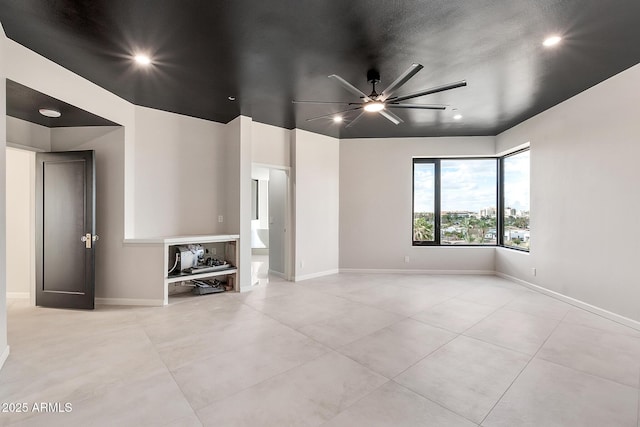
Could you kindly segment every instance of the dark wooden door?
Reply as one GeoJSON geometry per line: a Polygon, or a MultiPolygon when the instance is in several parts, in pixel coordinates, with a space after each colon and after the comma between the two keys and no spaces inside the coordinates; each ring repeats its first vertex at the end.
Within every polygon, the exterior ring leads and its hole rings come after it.
{"type": "Polygon", "coordinates": [[[57,308],[69,308],[94,309],[95,267],[95,246],[97,238],[95,231],[95,163],[93,151],[77,151],[73,152],[36,153],[36,305],[57,308]]]}

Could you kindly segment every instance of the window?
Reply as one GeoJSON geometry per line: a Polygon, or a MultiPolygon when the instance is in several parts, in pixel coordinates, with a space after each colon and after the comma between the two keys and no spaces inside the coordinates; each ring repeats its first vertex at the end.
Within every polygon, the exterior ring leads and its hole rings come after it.
{"type": "Polygon", "coordinates": [[[497,161],[494,157],[489,159],[463,159],[441,160],[441,223],[440,234],[441,244],[452,245],[495,245],[497,241],[496,224],[497,202],[497,161]]]}
{"type": "Polygon", "coordinates": [[[527,251],[529,246],[529,151],[525,150],[500,158],[428,159],[415,158],[413,162],[413,246],[434,245],[501,245],[527,251]]]}
{"type": "Polygon", "coordinates": [[[502,166],[503,204],[504,208],[503,217],[503,239],[502,244],[505,246],[525,250],[529,250],[530,231],[529,224],[530,198],[530,151],[526,150],[502,158],[502,166]]]}
{"type": "Polygon", "coordinates": [[[435,244],[436,216],[436,169],[437,161],[432,159],[415,159],[413,168],[414,182],[413,217],[413,238],[414,244],[435,244]]]}

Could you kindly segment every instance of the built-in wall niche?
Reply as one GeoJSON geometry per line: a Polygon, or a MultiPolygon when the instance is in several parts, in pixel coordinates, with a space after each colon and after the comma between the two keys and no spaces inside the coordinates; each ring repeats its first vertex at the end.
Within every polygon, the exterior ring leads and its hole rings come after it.
{"type": "Polygon", "coordinates": [[[224,236],[199,236],[164,239],[165,253],[165,304],[169,302],[169,297],[177,298],[194,294],[199,295],[229,291],[237,291],[237,276],[238,256],[237,247],[239,235],[226,235],[224,236]]]}

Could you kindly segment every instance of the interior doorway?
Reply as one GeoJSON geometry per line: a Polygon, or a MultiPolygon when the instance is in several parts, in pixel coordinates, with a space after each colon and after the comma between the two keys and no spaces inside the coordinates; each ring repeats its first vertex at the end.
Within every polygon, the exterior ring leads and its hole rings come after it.
{"type": "MultiPolygon", "coordinates": [[[[101,179],[100,174],[108,176],[114,168],[108,166],[124,159],[124,128],[118,124],[6,78],[3,83],[6,88],[6,149],[6,194],[7,236],[6,244],[7,262],[7,303],[36,305],[37,256],[36,197],[37,182],[36,153],[95,150],[98,175],[98,186],[106,187],[107,179],[101,179]],[[57,117],[45,116],[38,111],[44,106],[59,113],[57,117]]],[[[62,249],[62,268],[68,263],[71,269],[74,261],[62,249]]],[[[96,200],[97,205],[106,206],[112,205],[106,200],[96,200]]],[[[108,215],[105,223],[109,223],[115,215],[108,215]]],[[[96,262],[104,262],[102,255],[96,262]]],[[[96,194],[101,194],[98,187],[96,194]]]]}
{"type": "Polygon", "coordinates": [[[290,246],[289,207],[290,194],[289,185],[289,172],[288,168],[257,164],[253,163],[252,168],[252,207],[251,236],[252,258],[252,285],[263,285],[275,280],[289,280],[290,276],[289,250],[290,246]]]}

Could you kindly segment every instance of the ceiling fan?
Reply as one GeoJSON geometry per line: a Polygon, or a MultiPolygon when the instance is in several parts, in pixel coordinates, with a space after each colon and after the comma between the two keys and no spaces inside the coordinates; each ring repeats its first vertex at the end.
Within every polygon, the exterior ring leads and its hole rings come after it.
{"type": "Polygon", "coordinates": [[[422,64],[414,63],[401,75],[379,94],[376,91],[376,84],[380,82],[380,74],[378,70],[372,69],[367,72],[367,80],[372,86],[372,93],[367,95],[339,76],[334,74],[327,77],[337,80],[348,91],[358,96],[363,101],[357,102],[306,101],[291,101],[295,104],[335,104],[354,106],[345,110],[307,119],[309,121],[332,117],[337,117],[341,114],[362,110],[346,127],[352,126],[367,113],[378,113],[397,125],[404,121],[389,110],[393,108],[406,109],[445,110],[447,105],[434,105],[403,103],[403,101],[466,86],[467,84],[465,80],[439,86],[402,96],[392,96],[396,91],[423,68],[422,64]]]}

